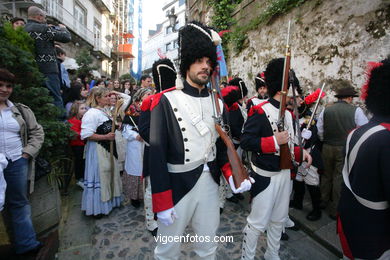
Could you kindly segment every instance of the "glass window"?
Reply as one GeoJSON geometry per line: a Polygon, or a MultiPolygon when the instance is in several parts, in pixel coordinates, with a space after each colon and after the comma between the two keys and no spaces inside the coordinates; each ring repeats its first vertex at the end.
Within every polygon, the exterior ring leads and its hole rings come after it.
{"type": "Polygon", "coordinates": [[[170,42],[166,44],[165,46],[166,48],[165,47],[166,51],[168,51],[172,50],[172,42],[170,42]]]}
{"type": "Polygon", "coordinates": [[[74,8],[75,12],[75,19],[80,23],[84,25],[86,24],[86,13],[84,9],[78,5],[76,4],[74,8]]]}
{"type": "Polygon", "coordinates": [[[167,26],[166,29],[166,34],[172,33],[172,27],[171,26],[167,26]]]}
{"type": "Polygon", "coordinates": [[[100,49],[101,37],[101,26],[99,24],[95,23],[94,24],[94,29],[93,27],[94,33],[94,41],[95,49],[100,49]]]}

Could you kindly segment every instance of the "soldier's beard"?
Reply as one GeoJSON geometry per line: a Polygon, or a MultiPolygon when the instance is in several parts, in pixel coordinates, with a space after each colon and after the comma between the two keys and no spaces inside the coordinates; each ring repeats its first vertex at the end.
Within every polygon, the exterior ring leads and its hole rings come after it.
{"type": "Polygon", "coordinates": [[[202,75],[198,75],[198,72],[197,74],[193,73],[189,73],[189,77],[193,83],[197,84],[198,85],[203,86],[207,84],[209,80],[209,78],[210,72],[206,71],[205,73],[207,73],[207,77],[205,77],[202,75]]]}

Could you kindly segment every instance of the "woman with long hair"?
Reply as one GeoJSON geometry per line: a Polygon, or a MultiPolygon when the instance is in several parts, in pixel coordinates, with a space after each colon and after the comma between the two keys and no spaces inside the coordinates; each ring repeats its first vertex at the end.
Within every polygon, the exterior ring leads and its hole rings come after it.
{"type": "Polygon", "coordinates": [[[115,134],[112,130],[113,126],[111,115],[107,109],[110,91],[106,88],[96,86],[91,91],[87,100],[87,104],[90,108],[85,114],[82,119],[81,132],[81,140],[87,140],[85,151],[85,158],[84,189],[81,208],[86,211],[86,215],[92,215],[96,217],[109,214],[112,208],[120,206],[121,202],[122,185],[117,164],[117,156],[115,144],[115,134]]]}
{"type": "Polygon", "coordinates": [[[123,92],[124,93],[128,95],[130,95],[131,94],[132,86],[130,81],[128,80],[126,80],[122,82],[122,86],[123,92]]]}

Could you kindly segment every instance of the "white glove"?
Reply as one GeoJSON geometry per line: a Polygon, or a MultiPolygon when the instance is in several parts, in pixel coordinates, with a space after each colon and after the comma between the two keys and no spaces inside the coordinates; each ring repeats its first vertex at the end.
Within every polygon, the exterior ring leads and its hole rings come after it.
{"type": "Polygon", "coordinates": [[[246,179],[241,183],[239,188],[236,189],[235,186],[233,179],[233,176],[230,176],[229,178],[229,182],[231,189],[233,193],[242,193],[251,189],[251,184],[255,182],[253,178],[251,177],[248,178],[251,180],[246,179]]]}
{"type": "Polygon", "coordinates": [[[311,138],[312,134],[313,133],[309,130],[305,128],[304,128],[301,133],[302,137],[306,140],[309,140],[311,138]]]}
{"type": "Polygon", "coordinates": [[[178,218],[176,214],[176,212],[173,207],[171,208],[157,213],[157,217],[160,222],[167,226],[173,224],[174,220],[178,218]]]}

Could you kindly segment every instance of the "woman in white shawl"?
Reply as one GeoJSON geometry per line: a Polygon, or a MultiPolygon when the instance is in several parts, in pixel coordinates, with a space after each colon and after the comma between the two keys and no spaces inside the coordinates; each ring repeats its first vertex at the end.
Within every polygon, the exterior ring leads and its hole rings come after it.
{"type": "Polygon", "coordinates": [[[100,217],[104,215],[108,215],[113,208],[121,205],[121,200],[122,186],[117,161],[117,155],[115,147],[115,134],[112,130],[112,119],[108,108],[109,102],[109,89],[102,87],[94,87],[91,91],[88,97],[87,104],[90,108],[82,118],[81,135],[81,139],[87,139],[87,143],[85,149],[85,156],[84,193],[83,191],[81,210],[86,211],[86,215],[92,215],[96,217],[100,217]],[[112,142],[114,149],[110,153],[110,142],[112,142]]]}

